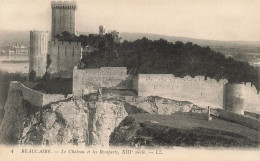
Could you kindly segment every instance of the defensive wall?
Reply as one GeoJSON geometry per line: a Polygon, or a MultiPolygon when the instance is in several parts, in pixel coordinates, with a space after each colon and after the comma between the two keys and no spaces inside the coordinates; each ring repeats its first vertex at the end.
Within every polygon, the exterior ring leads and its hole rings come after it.
{"type": "Polygon", "coordinates": [[[189,101],[200,106],[204,107],[209,106],[219,108],[223,108],[224,96],[224,87],[228,80],[224,79],[218,81],[214,79],[206,78],[206,80],[204,76],[197,76],[193,78],[189,76],[185,76],[184,78],[176,77],[171,74],[139,74],[138,79],[138,96],[159,96],[171,99],[174,99],[182,101],[189,101]]]}
{"type": "Polygon", "coordinates": [[[46,70],[46,62],[48,49],[49,33],[46,31],[30,31],[30,54],[29,58],[30,62],[29,69],[29,73],[34,70],[36,73],[36,77],[41,77],[45,74],[46,70]]]}
{"type": "Polygon", "coordinates": [[[74,66],[78,64],[80,61],[82,56],[82,52],[81,43],[79,42],[71,42],[53,41],[49,41],[48,46],[48,59],[49,64],[47,66],[47,71],[53,79],[58,77],[61,78],[72,78],[73,74],[73,70],[74,66]]]}
{"type": "Polygon", "coordinates": [[[201,107],[205,107],[209,106],[215,108],[219,108],[234,112],[235,113],[244,115],[244,111],[260,113],[260,100],[259,91],[256,90],[255,86],[250,83],[233,84],[228,82],[226,79],[217,80],[202,76],[198,76],[194,77],[186,76],[182,78],[169,74],[140,74],[137,76],[127,75],[126,68],[122,67],[103,67],[99,69],[74,69],[73,76],[73,94],[77,96],[98,92],[99,87],[108,87],[112,89],[131,89],[136,90],[139,96],[156,96],[183,101],[189,101],[201,107]]]}
{"type": "Polygon", "coordinates": [[[73,93],[75,96],[86,95],[86,94],[98,92],[100,86],[101,87],[106,87],[112,89],[137,89],[137,84],[135,80],[137,81],[136,77],[134,76],[127,75],[127,68],[125,67],[102,67],[98,69],[77,69],[75,68],[73,72],[73,93]]]}
{"type": "Polygon", "coordinates": [[[62,32],[67,31],[70,33],[75,34],[75,12],[77,5],[76,6],[76,1],[70,1],[72,2],[66,1],[53,1],[51,2],[52,14],[52,40],[55,40],[55,37],[57,34],[62,35],[62,32]]]}
{"type": "Polygon", "coordinates": [[[216,111],[211,113],[211,115],[213,115],[221,119],[222,119],[232,122],[237,123],[250,128],[260,131],[260,120],[255,118],[250,117],[239,114],[229,111],[221,109],[216,109],[216,111]]]}
{"type": "Polygon", "coordinates": [[[21,83],[16,81],[11,81],[13,82],[10,82],[9,92],[15,90],[17,90],[22,91],[23,99],[27,101],[33,105],[40,107],[46,106],[47,105],[51,103],[63,100],[67,99],[66,98],[64,95],[58,94],[46,94],[32,89],[25,86],[21,83]]]}
{"type": "Polygon", "coordinates": [[[244,111],[244,116],[250,117],[255,119],[260,120],[260,114],[254,113],[255,112],[244,111]]]}

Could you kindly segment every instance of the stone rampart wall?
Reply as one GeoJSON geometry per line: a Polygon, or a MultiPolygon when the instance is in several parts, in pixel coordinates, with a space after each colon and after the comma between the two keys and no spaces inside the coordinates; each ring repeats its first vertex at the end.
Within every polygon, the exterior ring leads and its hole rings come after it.
{"type": "Polygon", "coordinates": [[[104,87],[116,89],[133,89],[137,90],[139,96],[156,96],[183,101],[188,101],[200,106],[201,107],[205,107],[210,106],[216,108],[224,108],[227,110],[240,114],[244,114],[244,110],[253,112],[260,113],[260,99],[259,94],[255,87],[251,83],[237,84],[231,84],[225,79],[217,80],[200,76],[192,77],[188,76],[182,77],[184,78],[176,77],[171,74],[140,74],[136,76],[126,74],[126,68],[119,68],[109,67],[111,68],[89,69],[74,69],[73,86],[73,93],[76,95],[83,95],[97,92],[99,87],[104,87]]]}
{"type": "Polygon", "coordinates": [[[98,92],[98,89],[101,85],[101,71],[98,69],[88,69],[84,70],[78,69],[74,69],[73,74],[73,93],[75,96],[98,92]]]}
{"type": "Polygon", "coordinates": [[[183,78],[176,77],[171,74],[139,74],[138,83],[138,96],[159,96],[171,99],[174,99],[184,101],[189,101],[200,106],[204,107],[209,106],[213,107],[222,108],[223,107],[224,91],[224,85],[229,81],[225,80],[226,79],[217,81],[214,79],[207,78],[206,81],[204,76],[198,76],[194,78],[187,76],[183,78]]]}
{"type": "Polygon", "coordinates": [[[67,99],[64,95],[58,94],[43,94],[42,101],[42,106],[45,106],[51,103],[61,101],[67,99]]]}
{"type": "Polygon", "coordinates": [[[102,67],[99,69],[74,69],[73,74],[73,93],[75,96],[84,95],[91,93],[99,92],[98,91],[99,87],[104,87],[116,89],[133,89],[134,84],[131,79],[129,75],[127,75],[127,69],[124,67],[102,67]]]}
{"type": "Polygon", "coordinates": [[[254,113],[255,112],[244,111],[244,116],[250,117],[255,119],[260,120],[260,114],[254,113]]]}
{"type": "Polygon", "coordinates": [[[221,109],[217,109],[217,113],[213,114],[216,116],[220,118],[228,121],[237,123],[245,126],[259,131],[260,129],[260,120],[248,117],[238,114],[225,110],[221,109]]]}
{"type": "Polygon", "coordinates": [[[128,76],[126,67],[102,67],[100,68],[101,72],[101,86],[104,87],[113,87],[121,85],[120,88],[124,88],[125,84],[122,84],[123,80],[124,82],[128,76]]]}
{"type": "Polygon", "coordinates": [[[50,63],[47,69],[47,71],[50,75],[52,77],[57,78],[55,77],[64,78],[72,78],[73,74],[73,68],[79,63],[81,59],[82,53],[81,43],[79,42],[69,42],[53,41],[49,41],[48,52],[49,61],[50,63]]]}
{"type": "Polygon", "coordinates": [[[34,90],[24,86],[23,84],[15,81],[11,81],[13,82],[10,82],[10,85],[9,90],[17,90],[22,91],[23,99],[27,101],[33,105],[40,107],[41,107],[42,103],[43,95],[43,93],[34,90]]]}
{"type": "Polygon", "coordinates": [[[67,98],[63,95],[59,94],[46,94],[32,89],[25,86],[21,83],[16,81],[11,81],[10,84],[9,91],[13,90],[17,90],[22,91],[23,99],[27,101],[33,105],[40,107],[42,107],[51,103],[59,101],[66,99],[67,98]]]}

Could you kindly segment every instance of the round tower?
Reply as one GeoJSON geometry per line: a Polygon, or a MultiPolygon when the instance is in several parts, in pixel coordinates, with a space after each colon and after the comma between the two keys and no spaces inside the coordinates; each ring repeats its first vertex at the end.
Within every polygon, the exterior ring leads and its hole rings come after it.
{"type": "Polygon", "coordinates": [[[36,75],[34,76],[38,77],[42,77],[45,74],[46,70],[46,63],[48,48],[49,33],[46,31],[30,31],[30,59],[29,72],[30,74],[33,70],[34,71],[36,75]]]}
{"type": "Polygon", "coordinates": [[[225,105],[224,106],[225,110],[226,110],[239,114],[244,114],[244,105],[245,101],[244,96],[245,98],[244,91],[244,86],[246,86],[242,83],[238,84],[231,83],[227,83],[225,87],[226,89],[225,105]]]}
{"type": "Polygon", "coordinates": [[[66,31],[72,34],[75,34],[75,12],[77,5],[76,6],[76,1],[70,1],[72,2],[66,1],[53,1],[51,2],[52,14],[52,33],[51,40],[55,40],[55,36],[58,35],[62,35],[62,32],[66,31]]]}

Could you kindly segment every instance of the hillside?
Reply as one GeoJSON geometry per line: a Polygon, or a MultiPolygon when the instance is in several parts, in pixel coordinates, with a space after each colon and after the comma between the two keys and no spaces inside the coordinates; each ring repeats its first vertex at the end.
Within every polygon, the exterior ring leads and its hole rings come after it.
{"type": "Polygon", "coordinates": [[[0,42],[3,41],[1,42],[10,43],[15,43],[20,42],[25,43],[29,43],[30,39],[30,31],[1,31],[0,34],[0,42]]]}
{"type": "Polygon", "coordinates": [[[164,39],[170,42],[172,42],[181,41],[185,43],[190,42],[197,44],[201,46],[215,46],[232,47],[245,46],[260,47],[260,41],[226,41],[210,40],[200,39],[184,37],[180,37],[163,35],[158,34],[144,33],[130,33],[124,32],[119,35],[121,36],[123,40],[132,41],[133,41],[144,38],[145,37],[151,40],[155,40],[164,39]]]}
{"type": "MultiPolygon", "coordinates": [[[[133,41],[144,38],[145,37],[151,40],[155,40],[164,39],[168,41],[169,42],[175,43],[177,41],[181,41],[184,43],[191,42],[198,45],[203,46],[208,46],[213,50],[217,52],[223,53],[226,57],[233,57],[234,59],[243,61],[248,62],[252,65],[256,66],[260,66],[258,64],[260,60],[259,58],[260,56],[260,41],[227,41],[209,40],[192,38],[184,37],[170,36],[157,34],[145,33],[134,33],[122,32],[124,33],[120,33],[121,41],[127,40],[128,41],[133,41]],[[257,57],[257,59],[254,58],[257,57]],[[254,55],[251,54],[253,53],[254,55]]],[[[3,47],[4,46],[8,44],[13,44],[18,42],[21,43],[27,44],[29,43],[30,31],[1,31],[0,34],[0,46],[2,42],[3,47]]],[[[77,30],[77,35],[83,35],[96,34],[98,33],[82,32],[78,32],[77,30]]]]}
{"type": "MultiPolygon", "coordinates": [[[[144,73],[165,74],[173,74],[180,77],[187,75],[195,76],[197,75],[201,75],[217,79],[225,78],[232,82],[253,82],[256,87],[259,88],[257,74],[257,69],[244,62],[236,61],[230,58],[226,59],[224,55],[208,47],[203,47],[203,45],[215,44],[231,46],[234,45],[250,45],[257,49],[252,51],[257,52],[258,47],[255,46],[260,42],[229,42],[213,41],[185,38],[174,37],[152,34],[130,34],[122,33],[121,38],[131,40],[144,36],[149,37],[136,40],[132,42],[128,41],[119,44],[113,43],[113,38],[108,34],[104,37],[92,35],[88,36],[84,35],[76,36],[70,35],[66,35],[60,38],[61,40],[70,41],[81,41],[84,48],[87,45],[94,46],[97,50],[84,56],[82,60],[81,68],[96,68],[104,66],[125,66],[128,68],[128,72],[132,74],[144,73]],[[177,40],[181,40],[184,42],[178,41],[174,43],[171,42],[177,40]],[[194,43],[203,44],[200,46],[194,43]],[[158,39],[161,37],[166,39],[158,39]]],[[[15,32],[1,32],[1,40],[5,39],[9,41],[18,40],[25,38],[24,41],[28,41],[29,37],[29,32],[18,32],[14,35],[15,32]]],[[[227,52],[231,50],[223,50],[227,52]]],[[[214,49],[219,50],[219,48],[215,48],[214,49]]]]}
{"type": "Polygon", "coordinates": [[[211,121],[207,121],[204,114],[180,113],[176,113],[171,115],[142,114],[138,114],[126,117],[113,132],[110,137],[110,145],[123,146],[139,145],[140,146],[185,146],[183,147],[191,146],[228,147],[258,147],[259,143],[259,138],[260,134],[259,132],[241,125],[229,122],[215,118],[211,121]]]}
{"type": "MultiPolygon", "coordinates": [[[[147,38],[143,38],[132,42],[126,41],[119,43],[114,43],[110,35],[108,34],[103,37],[96,36],[95,38],[79,36],[81,37],[74,37],[74,40],[79,40],[85,45],[94,45],[98,49],[83,56],[80,68],[97,68],[105,66],[109,67],[127,67],[129,74],[136,74],[140,73],[145,74],[174,74],[175,76],[182,77],[187,75],[194,76],[200,75],[218,79],[226,79],[230,82],[251,82],[258,88],[258,83],[257,68],[254,67],[245,62],[237,61],[231,58],[227,58],[221,53],[216,52],[208,47],[202,47],[196,44],[190,43],[192,42],[184,43],[179,41],[172,43],[162,39],[152,41],[147,38]]],[[[64,38],[68,40],[68,36],[64,38]]]]}
{"type": "MultiPolygon", "coordinates": [[[[148,39],[155,40],[164,39],[170,42],[182,41],[183,43],[190,42],[197,44],[201,46],[213,46],[234,47],[242,47],[247,46],[256,47],[260,47],[260,41],[225,41],[209,40],[192,38],[184,37],[170,36],[157,34],[147,33],[133,33],[123,32],[119,34],[123,40],[132,41],[139,40],[137,39],[142,39],[143,37],[147,37],[148,39]]],[[[12,43],[19,42],[23,42],[28,43],[29,41],[30,35],[29,37],[30,31],[0,31],[0,41],[3,41],[12,43]]],[[[86,35],[93,34],[95,33],[77,31],[78,35],[86,35]]]]}

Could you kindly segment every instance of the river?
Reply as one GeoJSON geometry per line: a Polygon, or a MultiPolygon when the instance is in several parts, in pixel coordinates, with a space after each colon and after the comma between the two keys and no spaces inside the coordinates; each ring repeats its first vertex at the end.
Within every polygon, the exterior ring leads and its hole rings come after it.
{"type": "Polygon", "coordinates": [[[29,58],[28,56],[0,56],[0,70],[2,71],[6,71],[10,73],[29,73],[29,58]],[[23,61],[23,62],[15,63],[10,61],[23,61]],[[28,61],[28,62],[24,62],[26,61],[28,61]]]}

